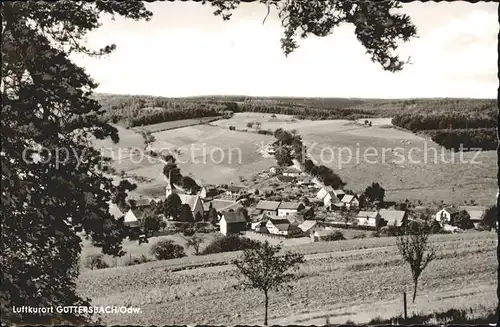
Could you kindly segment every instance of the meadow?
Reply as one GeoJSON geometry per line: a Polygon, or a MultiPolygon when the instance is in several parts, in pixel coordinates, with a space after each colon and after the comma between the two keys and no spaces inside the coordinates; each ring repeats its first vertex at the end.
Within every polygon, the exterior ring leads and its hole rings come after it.
{"type": "MultiPolygon", "coordinates": [[[[203,256],[194,256],[178,259],[154,262],[128,267],[122,267],[82,272],[78,281],[78,290],[80,294],[91,298],[94,305],[122,305],[140,307],[143,313],[134,315],[120,314],[108,314],[102,317],[105,324],[138,324],[142,325],[161,324],[261,324],[263,319],[263,295],[255,290],[237,290],[233,286],[239,283],[239,276],[232,265],[228,264],[230,260],[239,256],[239,251],[203,256]]],[[[394,237],[385,237],[332,242],[322,242],[286,247],[286,249],[306,254],[306,263],[302,264],[292,290],[270,294],[270,324],[324,324],[327,316],[332,323],[344,323],[348,320],[360,323],[366,322],[376,317],[391,317],[402,313],[402,293],[412,291],[410,268],[399,259],[394,237]]],[[[458,309],[478,305],[490,306],[496,299],[495,290],[497,282],[496,234],[488,232],[473,232],[463,234],[433,235],[431,239],[437,250],[437,258],[429,265],[421,276],[415,305],[409,302],[409,314],[454,308],[458,309]]]]}
{"type": "Polygon", "coordinates": [[[378,182],[385,188],[387,200],[404,201],[408,199],[415,202],[420,201],[427,204],[439,202],[462,204],[464,200],[473,200],[480,205],[492,205],[497,189],[496,176],[497,166],[496,151],[483,151],[477,154],[473,152],[454,153],[441,147],[428,138],[392,126],[389,118],[366,119],[372,122],[372,126],[364,126],[364,118],[356,121],[344,120],[297,120],[290,116],[255,113],[238,113],[228,120],[222,120],[210,123],[222,127],[234,126],[238,129],[249,129],[246,124],[259,122],[262,130],[281,128],[288,130],[295,130],[302,136],[310,156],[318,163],[331,167],[347,184],[347,188],[360,192],[373,182],[378,182]]]}

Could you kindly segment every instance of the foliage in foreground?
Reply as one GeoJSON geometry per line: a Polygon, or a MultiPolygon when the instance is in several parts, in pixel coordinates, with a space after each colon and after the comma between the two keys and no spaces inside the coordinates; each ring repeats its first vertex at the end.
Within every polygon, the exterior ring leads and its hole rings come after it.
{"type": "Polygon", "coordinates": [[[239,259],[233,260],[233,263],[244,278],[240,285],[244,287],[252,288],[260,290],[264,293],[265,301],[265,308],[264,325],[267,325],[268,317],[269,291],[273,290],[277,291],[285,286],[289,286],[288,283],[298,278],[297,276],[290,272],[298,268],[298,264],[304,263],[304,255],[288,252],[283,255],[279,255],[281,248],[280,246],[273,246],[267,241],[263,243],[259,242],[248,249],[244,250],[243,256],[239,259]]]}
{"type": "Polygon", "coordinates": [[[154,255],[157,260],[165,260],[178,258],[185,257],[186,255],[182,246],[174,243],[172,240],[160,240],[151,246],[150,251],[151,254],[154,255]]]}

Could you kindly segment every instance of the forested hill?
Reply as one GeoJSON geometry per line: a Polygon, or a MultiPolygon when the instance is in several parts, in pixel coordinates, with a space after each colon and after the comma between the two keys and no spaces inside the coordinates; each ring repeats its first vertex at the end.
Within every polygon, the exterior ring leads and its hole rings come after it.
{"type": "Polygon", "coordinates": [[[497,111],[496,99],[456,99],[452,98],[434,99],[369,99],[347,98],[306,98],[272,97],[226,96],[200,96],[180,98],[172,98],[152,96],[132,95],[95,94],[95,98],[100,102],[105,112],[103,118],[114,123],[122,123],[129,126],[138,126],[183,119],[216,116],[227,109],[236,112],[256,112],[294,115],[299,118],[320,119],[352,119],[370,117],[399,117],[402,122],[407,115],[418,116],[427,116],[454,115],[466,116],[470,113],[478,117],[494,117],[497,111]]]}

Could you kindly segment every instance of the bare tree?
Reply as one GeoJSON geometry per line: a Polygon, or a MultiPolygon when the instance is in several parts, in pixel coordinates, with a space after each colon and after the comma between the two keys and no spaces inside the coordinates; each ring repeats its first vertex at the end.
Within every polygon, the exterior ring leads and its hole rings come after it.
{"type": "Polygon", "coordinates": [[[419,228],[406,229],[405,233],[397,237],[397,246],[400,253],[403,258],[410,266],[412,274],[414,285],[413,298],[412,302],[415,302],[417,287],[418,283],[418,279],[423,271],[431,261],[435,259],[435,249],[429,242],[430,229],[426,226],[419,224],[419,228]]]}
{"type": "Polygon", "coordinates": [[[203,242],[203,239],[197,236],[193,236],[188,240],[186,244],[186,248],[190,248],[191,247],[195,250],[195,254],[198,255],[199,255],[200,251],[200,247],[203,242]]]}
{"type": "Polygon", "coordinates": [[[254,288],[263,291],[265,298],[265,312],[264,325],[267,325],[268,319],[269,291],[273,290],[277,291],[285,286],[291,287],[288,283],[296,279],[296,275],[290,272],[298,268],[298,264],[304,263],[304,255],[288,252],[281,256],[278,254],[281,249],[279,245],[273,246],[267,241],[263,243],[258,243],[251,248],[245,250],[241,259],[233,260],[233,264],[237,267],[240,273],[246,278],[240,285],[244,287],[254,288]]]}

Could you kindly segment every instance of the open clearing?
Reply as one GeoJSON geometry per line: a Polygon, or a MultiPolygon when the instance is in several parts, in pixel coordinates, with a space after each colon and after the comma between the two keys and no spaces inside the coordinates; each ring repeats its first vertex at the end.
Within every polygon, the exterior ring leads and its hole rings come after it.
{"type": "Polygon", "coordinates": [[[373,182],[378,182],[385,188],[387,200],[402,201],[408,199],[425,203],[442,200],[446,203],[461,203],[465,200],[473,200],[482,205],[493,205],[497,187],[496,182],[497,160],[495,151],[481,151],[476,157],[476,152],[452,153],[429,140],[418,135],[390,126],[390,118],[372,119],[372,127],[364,126],[364,118],[356,122],[347,120],[326,120],[322,121],[302,120],[294,120],[291,116],[254,113],[236,113],[233,118],[212,123],[222,126],[234,126],[241,129],[247,129],[246,123],[259,121],[262,129],[275,129],[279,127],[288,130],[295,129],[303,138],[305,145],[309,147],[308,154],[318,163],[331,167],[347,183],[346,187],[355,191],[362,191],[373,182]]]}
{"type": "MultiPolygon", "coordinates": [[[[233,118],[219,120],[206,125],[193,126],[153,133],[156,139],[152,147],[158,151],[177,151],[178,163],[184,175],[189,175],[204,184],[238,183],[239,178],[248,178],[276,163],[273,157],[265,158],[257,151],[262,145],[274,140],[272,136],[229,130],[228,126],[235,126],[239,129],[249,129],[246,123],[259,121],[262,129],[275,129],[280,127],[289,130],[295,129],[303,138],[310,156],[318,163],[331,167],[347,184],[347,188],[360,192],[373,182],[379,182],[385,188],[387,200],[402,201],[409,199],[414,202],[419,200],[426,204],[439,202],[462,204],[464,200],[473,200],[480,205],[492,205],[497,191],[496,180],[496,151],[452,153],[426,138],[389,126],[390,118],[372,119],[372,127],[364,126],[363,121],[333,120],[316,121],[306,120],[294,120],[292,116],[251,113],[236,113],[233,118]]],[[[137,193],[147,196],[163,197],[165,182],[162,173],[163,164],[159,161],[142,155],[138,152],[131,152],[131,148],[144,149],[143,137],[136,132],[119,127],[121,142],[115,146],[110,140],[96,142],[97,146],[103,149],[103,153],[115,156],[114,166],[119,173],[122,169],[129,174],[147,178],[150,182],[138,184],[137,193]]]]}
{"type": "MultiPolygon", "coordinates": [[[[223,264],[238,256],[239,252],[202,256],[194,256],[127,267],[110,268],[96,271],[82,271],[78,281],[79,294],[92,298],[92,303],[98,305],[127,305],[141,308],[142,314],[108,314],[103,317],[105,324],[170,325],[175,324],[263,324],[263,295],[255,290],[237,290],[232,287],[238,283],[238,276],[232,265],[223,264]],[[178,269],[187,266],[192,268],[188,270],[178,269]]],[[[410,268],[400,260],[395,243],[395,238],[388,237],[315,243],[286,247],[306,255],[306,263],[297,271],[300,277],[293,285],[293,290],[270,296],[270,324],[324,324],[326,316],[331,316],[330,322],[344,322],[349,319],[358,322],[365,322],[377,316],[385,317],[402,314],[402,292],[412,293],[410,268]]],[[[496,235],[487,231],[450,235],[433,235],[432,240],[437,248],[437,258],[427,268],[421,276],[415,305],[409,302],[409,312],[428,312],[440,309],[469,307],[473,304],[490,306],[496,302],[495,288],[497,284],[496,235]]]]}

